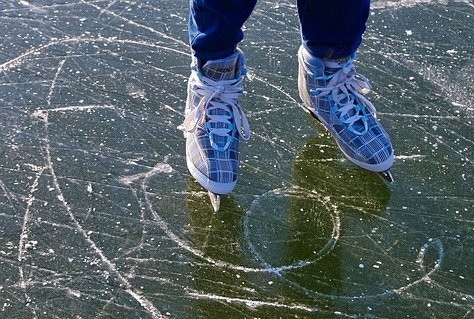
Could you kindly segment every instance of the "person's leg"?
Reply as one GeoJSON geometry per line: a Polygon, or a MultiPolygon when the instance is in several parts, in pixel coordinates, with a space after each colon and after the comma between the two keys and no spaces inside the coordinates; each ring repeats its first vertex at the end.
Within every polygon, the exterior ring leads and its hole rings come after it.
{"type": "Polygon", "coordinates": [[[336,59],[348,57],[354,53],[359,46],[362,40],[362,36],[365,30],[370,8],[370,0],[297,0],[298,12],[300,20],[301,33],[304,47],[314,56],[327,59],[336,59]]]}
{"type": "Polygon", "coordinates": [[[190,0],[190,12],[188,28],[189,36],[189,40],[194,56],[201,61],[214,60],[221,59],[229,56],[235,52],[237,45],[243,38],[242,26],[248,18],[255,6],[257,0],[190,0]]]}

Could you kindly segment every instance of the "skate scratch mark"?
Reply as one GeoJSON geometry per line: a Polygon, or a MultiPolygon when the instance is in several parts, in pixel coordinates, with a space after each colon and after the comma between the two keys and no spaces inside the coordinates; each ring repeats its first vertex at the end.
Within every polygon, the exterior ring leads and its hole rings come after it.
{"type": "Polygon", "coordinates": [[[141,182],[140,186],[145,196],[146,205],[158,226],[164,231],[168,238],[175,242],[178,246],[209,263],[221,268],[228,268],[245,272],[270,272],[266,269],[256,268],[241,266],[214,259],[205,255],[204,252],[193,247],[191,245],[174,233],[169,224],[164,221],[155,210],[148,190],[148,180],[161,171],[154,168],[149,172],[136,175],[122,179],[122,181],[129,181],[144,177],[141,182]]]}
{"type": "Polygon", "coordinates": [[[225,302],[229,303],[238,304],[243,304],[249,308],[253,309],[261,307],[270,307],[282,309],[303,311],[310,313],[320,313],[333,316],[335,315],[350,318],[357,318],[353,315],[349,314],[339,311],[330,311],[315,307],[311,307],[303,305],[293,304],[285,304],[281,302],[269,301],[257,300],[241,298],[233,297],[229,297],[206,293],[202,293],[193,291],[187,293],[191,298],[198,299],[202,299],[225,302]]]}
{"type": "Polygon", "coordinates": [[[266,301],[256,300],[241,298],[220,296],[218,295],[206,293],[192,292],[188,292],[189,296],[196,299],[205,299],[217,301],[222,301],[230,303],[236,303],[245,304],[248,308],[269,307],[288,309],[295,310],[300,310],[308,312],[323,312],[323,310],[319,308],[312,308],[307,306],[301,305],[289,305],[278,302],[270,302],[266,301]]]}
{"type": "MultiPolygon", "coordinates": [[[[26,258],[26,254],[28,246],[29,232],[30,214],[30,210],[32,205],[35,200],[34,194],[37,190],[39,183],[40,178],[46,168],[44,166],[38,170],[35,179],[29,190],[27,201],[27,206],[25,211],[23,215],[23,221],[20,236],[18,247],[18,252],[17,259],[20,265],[19,268],[19,275],[20,281],[19,286],[24,292],[25,299],[27,304],[30,304],[32,300],[31,299],[26,290],[27,284],[22,264],[24,259],[26,258]]],[[[38,318],[34,307],[30,307],[34,318],[38,318]]]]}
{"type": "Polygon", "coordinates": [[[250,240],[249,229],[252,229],[249,225],[249,214],[245,215],[244,226],[244,236],[251,251],[259,262],[266,268],[272,270],[276,275],[281,276],[282,272],[293,269],[302,268],[312,264],[322,259],[333,250],[340,237],[341,221],[340,222],[339,212],[336,206],[331,204],[328,198],[321,195],[314,191],[310,191],[297,187],[292,187],[288,189],[274,189],[260,196],[251,203],[250,211],[255,210],[260,201],[264,197],[272,196],[289,197],[300,197],[321,202],[326,208],[330,215],[333,226],[331,234],[327,242],[318,252],[315,257],[309,260],[301,260],[289,265],[275,267],[270,265],[257,250],[250,240]]]}
{"type": "Polygon", "coordinates": [[[175,170],[167,163],[165,158],[165,162],[161,163],[158,163],[149,171],[132,175],[126,176],[119,178],[119,181],[127,185],[131,185],[134,182],[143,179],[147,179],[157,173],[167,173],[169,174],[174,172],[175,170]]]}
{"type": "Polygon", "coordinates": [[[60,41],[58,40],[54,40],[50,42],[33,49],[29,50],[22,54],[0,65],[0,71],[8,71],[22,63],[24,59],[32,55],[34,55],[51,46],[60,43],[60,41]]]}
{"type": "MultiPolygon", "coordinates": [[[[153,207],[152,199],[150,198],[151,194],[147,191],[148,185],[148,180],[155,176],[158,173],[163,171],[155,168],[154,168],[147,172],[138,174],[122,178],[121,181],[129,184],[132,181],[143,178],[140,185],[145,197],[146,204],[154,219],[158,226],[164,231],[166,235],[180,247],[209,263],[220,268],[226,268],[249,273],[268,273],[273,275],[280,276],[286,271],[305,267],[314,262],[321,259],[325,255],[334,247],[339,235],[340,222],[337,215],[336,217],[332,216],[334,224],[333,237],[329,240],[327,244],[315,258],[314,260],[308,261],[302,261],[289,265],[277,266],[275,267],[263,262],[263,267],[249,267],[238,265],[209,257],[202,251],[191,246],[191,244],[182,239],[173,231],[168,223],[160,217],[153,207]]],[[[168,168],[167,173],[171,172],[168,168]]]]}
{"type": "Polygon", "coordinates": [[[460,116],[452,116],[448,115],[444,116],[429,115],[423,114],[408,114],[398,113],[382,112],[377,113],[380,115],[386,116],[390,116],[402,118],[406,118],[425,119],[430,119],[451,120],[460,120],[460,116]]]}
{"type": "MultiPolygon", "coordinates": [[[[109,13],[109,9],[113,7],[117,2],[117,0],[110,2],[105,8],[100,10],[99,17],[103,15],[105,13],[109,13]]],[[[97,6],[94,7],[98,8],[97,6]]]]}
{"type": "Polygon", "coordinates": [[[396,155],[395,158],[399,160],[417,160],[426,158],[428,156],[421,154],[414,154],[410,155],[396,155]]]}
{"type": "Polygon", "coordinates": [[[422,270],[425,270],[424,260],[426,255],[427,250],[432,246],[435,247],[438,254],[438,258],[435,262],[434,267],[422,277],[403,287],[393,290],[397,293],[400,294],[404,292],[410,288],[422,282],[429,282],[432,280],[430,276],[440,268],[442,264],[444,257],[444,249],[441,240],[437,239],[431,239],[421,247],[416,263],[418,264],[422,270]]]}
{"type": "MultiPolygon", "coordinates": [[[[288,145],[289,144],[278,140],[274,140],[270,137],[256,132],[252,132],[252,136],[255,138],[259,137],[262,141],[270,143],[272,147],[273,148],[277,148],[284,151],[289,152],[293,154],[300,150],[293,147],[293,148],[288,145]]],[[[276,176],[276,175],[269,172],[266,173],[270,176],[276,176]]],[[[278,174],[278,179],[280,178],[278,174]]]]}
{"type": "MultiPolygon", "coordinates": [[[[423,282],[432,282],[431,276],[442,266],[444,255],[444,250],[441,240],[437,239],[431,239],[420,248],[415,264],[419,265],[420,271],[425,274],[420,278],[400,287],[386,290],[379,293],[346,296],[342,295],[333,295],[317,292],[304,287],[293,281],[282,276],[281,279],[294,288],[316,298],[327,298],[337,300],[371,299],[384,298],[397,294],[402,294],[407,290],[423,282]],[[429,249],[436,249],[437,257],[431,270],[426,270],[425,259],[429,249]]],[[[325,205],[331,213],[333,224],[333,230],[330,238],[324,247],[320,250],[315,258],[311,260],[303,260],[288,266],[283,266],[289,269],[292,267],[296,268],[303,267],[322,259],[323,257],[331,252],[335,246],[340,236],[340,232],[341,224],[338,211],[336,206],[331,205],[330,198],[327,198],[315,192],[310,192],[298,187],[294,187],[289,189],[278,189],[270,191],[265,195],[286,196],[303,196],[306,198],[313,198],[319,201],[325,205]]],[[[248,225],[248,217],[246,216],[244,222],[245,227],[244,234],[250,248],[258,260],[268,269],[274,269],[267,263],[249,240],[248,229],[251,229],[248,225]]],[[[258,204],[258,198],[250,205],[253,207],[258,204]]]]}
{"type": "Polygon", "coordinates": [[[115,109],[115,106],[111,105],[77,105],[79,106],[74,106],[60,107],[52,109],[38,109],[34,111],[32,115],[36,117],[40,117],[47,113],[52,112],[58,112],[79,111],[86,111],[96,109],[115,109]]]}
{"type": "Polygon", "coordinates": [[[379,293],[355,295],[350,296],[348,295],[331,295],[317,292],[304,287],[297,283],[285,278],[281,278],[291,286],[298,290],[304,292],[307,296],[312,296],[317,299],[320,298],[327,298],[333,300],[344,300],[352,302],[355,300],[371,300],[390,297],[397,294],[401,295],[411,288],[414,287],[423,282],[428,282],[434,285],[434,283],[431,277],[441,266],[444,258],[444,251],[442,243],[439,239],[430,239],[428,243],[426,243],[421,247],[415,263],[419,264],[419,269],[425,272],[426,268],[424,264],[427,250],[434,245],[438,254],[437,260],[435,262],[434,267],[427,272],[420,278],[400,287],[385,290],[379,293]]]}
{"type": "MultiPolygon", "coordinates": [[[[142,225],[140,243],[134,247],[128,249],[122,253],[120,258],[128,259],[130,254],[141,251],[148,246],[145,242],[146,240],[145,236],[146,236],[147,221],[145,217],[146,210],[146,206],[144,204],[142,199],[138,195],[136,189],[129,187],[133,195],[133,197],[138,204],[139,209],[140,213],[140,221],[142,225]]],[[[133,265],[128,272],[127,277],[135,276],[135,269],[138,267],[135,265],[133,265]]]]}
{"type": "MultiPolygon", "coordinates": [[[[440,288],[452,294],[457,296],[460,300],[466,302],[470,302],[474,301],[474,296],[471,294],[469,294],[448,288],[436,282],[430,281],[430,283],[432,286],[440,288]]],[[[448,302],[437,300],[433,301],[435,302],[442,305],[455,305],[460,308],[464,307],[465,308],[469,308],[466,315],[470,314],[474,309],[470,304],[467,305],[460,302],[455,302],[454,299],[448,302]]],[[[472,318],[470,317],[465,316],[461,318],[472,318]]]]}
{"type": "Polygon", "coordinates": [[[111,37],[100,37],[81,36],[77,37],[71,37],[60,39],[53,39],[49,42],[29,50],[6,62],[0,65],[0,71],[8,71],[16,67],[21,64],[27,59],[32,56],[36,57],[41,56],[41,52],[51,47],[59,44],[72,43],[92,42],[115,43],[138,45],[141,45],[152,48],[170,51],[179,54],[183,55],[187,55],[187,53],[180,50],[175,49],[164,46],[162,46],[152,42],[133,40],[123,39],[119,39],[111,37]]]}
{"type": "Polygon", "coordinates": [[[51,156],[49,140],[49,130],[48,113],[43,111],[42,118],[45,124],[46,136],[44,144],[44,149],[46,160],[46,167],[50,172],[55,190],[57,194],[57,197],[66,211],[73,224],[76,231],[83,236],[88,245],[100,259],[102,263],[110,273],[114,274],[123,287],[123,289],[137,301],[149,314],[154,319],[166,318],[155,307],[152,302],[145,297],[140,291],[132,286],[125,276],[124,277],[116,267],[104,254],[101,250],[90,237],[90,234],[84,229],[76,218],[70,206],[67,202],[64,196],[59,183],[58,178],[55,173],[54,166],[51,156]]]}
{"type": "MultiPolygon", "coordinates": [[[[423,62],[409,61],[404,57],[392,52],[381,52],[385,57],[395,64],[408,69],[415,71],[423,77],[423,79],[436,86],[439,90],[439,91],[444,93],[445,100],[454,106],[460,103],[459,98],[462,98],[462,102],[468,101],[470,100],[466,93],[469,95],[468,91],[465,90],[464,85],[454,82],[452,76],[446,76],[446,72],[439,70],[433,65],[426,65],[423,62]],[[445,85],[450,82],[449,86],[445,85]],[[400,61],[396,58],[400,58],[400,61]]],[[[421,117],[445,119],[452,119],[461,120],[461,116],[443,116],[423,115],[425,116],[417,115],[417,116],[405,114],[404,116],[411,116],[416,118],[421,117]]],[[[472,118],[472,116],[467,115],[468,118],[472,118]]],[[[388,113],[386,114],[397,115],[392,113],[388,113]]]]}
{"type": "MultiPolygon", "coordinates": [[[[445,0],[390,0],[388,1],[381,0],[377,1],[373,1],[371,5],[371,9],[399,9],[403,8],[412,7],[425,4],[437,4],[446,5],[447,1],[445,0]]],[[[468,0],[457,0],[458,2],[462,2],[469,6],[474,7],[474,5],[468,0]]]]}
{"type": "Polygon", "coordinates": [[[86,2],[83,0],[80,1],[95,8],[101,12],[101,14],[106,13],[126,22],[131,25],[142,28],[153,33],[157,34],[165,39],[167,39],[175,42],[188,48],[188,44],[185,42],[175,38],[167,35],[167,34],[160,32],[155,29],[136,22],[132,20],[126,18],[120,15],[109,10],[107,10],[110,6],[106,8],[102,8],[99,6],[92,3],[86,2]]]}
{"type": "Polygon", "coordinates": [[[298,103],[296,99],[291,96],[291,94],[283,90],[283,88],[274,84],[268,82],[268,81],[261,77],[256,75],[252,72],[247,76],[250,81],[251,81],[254,79],[255,79],[265,84],[278,91],[287,97],[289,101],[296,103],[298,103]]]}
{"type": "Polygon", "coordinates": [[[51,105],[51,101],[58,78],[60,74],[66,59],[63,59],[59,64],[51,85],[50,90],[46,99],[47,104],[48,106],[51,105]]]}
{"type": "Polygon", "coordinates": [[[8,202],[10,205],[12,209],[12,211],[15,211],[13,200],[14,196],[7,188],[5,184],[4,184],[2,180],[0,180],[0,187],[3,191],[6,198],[7,198],[8,202]]]}

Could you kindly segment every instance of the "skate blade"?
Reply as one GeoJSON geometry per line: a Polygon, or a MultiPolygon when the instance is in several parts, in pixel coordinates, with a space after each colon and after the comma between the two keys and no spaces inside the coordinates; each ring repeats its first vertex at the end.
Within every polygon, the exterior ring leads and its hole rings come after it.
{"type": "Polygon", "coordinates": [[[380,172],[377,174],[382,177],[382,178],[390,183],[393,183],[394,181],[394,179],[390,171],[391,170],[386,170],[388,171],[380,172]]]}
{"type": "Polygon", "coordinates": [[[315,113],[310,109],[305,106],[303,105],[305,104],[300,104],[301,108],[306,112],[308,113],[315,119],[319,122],[322,123],[321,121],[315,113]]]}
{"type": "Polygon", "coordinates": [[[210,191],[208,191],[209,197],[210,197],[211,205],[213,206],[214,212],[218,212],[220,208],[220,199],[221,201],[220,195],[213,193],[210,191]]]}

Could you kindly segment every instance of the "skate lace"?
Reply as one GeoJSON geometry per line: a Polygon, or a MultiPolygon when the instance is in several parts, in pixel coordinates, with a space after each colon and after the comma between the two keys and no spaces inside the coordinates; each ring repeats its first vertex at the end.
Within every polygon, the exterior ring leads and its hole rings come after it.
{"type": "Polygon", "coordinates": [[[330,68],[339,69],[338,71],[328,75],[318,76],[310,72],[310,74],[314,79],[326,81],[326,86],[312,89],[311,92],[315,97],[326,97],[330,100],[333,100],[338,107],[333,111],[342,123],[347,124],[349,130],[358,135],[364,135],[368,130],[368,121],[363,108],[367,107],[374,117],[376,117],[376,110],[374,106],[364,95],[370,92],[371,86],[367,78],[357,73],[353,64],[353,59],[349,59],[348,61],[341,64],[333,62],[326,62],[326,66],[330,68]],[[355,124],[363,123],[362,130],[360,125],[355,124]]]}
{"type": "Polygon", "coordinates": [[[226,150],[230,145],[234,138],[235,129],[244,140],[250,139],[250,128],[247,118],[237,100],[243,92],[242,84],[243,76],[233,80],[227,80],[215,81],[198,74],[198,72],[193,71],[190,83],[192,90],[201,98],[197,106],[188,113],[183,124],[180,128],[185,132],[191,133],[195,131],[199,124],[204,124],[209,136],[211,145],[215,150],[222,151],[226,150]],[[224,146],[218,145],[217,141],[220,137],[225,137],[226,141],[224,146]]]}

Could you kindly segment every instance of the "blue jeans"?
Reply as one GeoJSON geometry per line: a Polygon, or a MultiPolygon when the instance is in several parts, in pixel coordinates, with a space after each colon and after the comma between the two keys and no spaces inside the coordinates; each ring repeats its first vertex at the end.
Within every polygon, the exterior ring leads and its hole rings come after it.
{"type": "MultiPolygon", "coordinates": [[[[365,30],[370,6],[370,0],[296,0],[298,11],[302,41],[307,50],[316,57],[336,59],[347,57],[356,51],[362,40],[362,36],[365,30]]],[[[254,9],[257,0],[190,0],[189,35],[190,44],[194,55],[199,59],[204,61],[227,57],[234,52],[238,44],[243,38],[242,26],[254,9]]]]}

